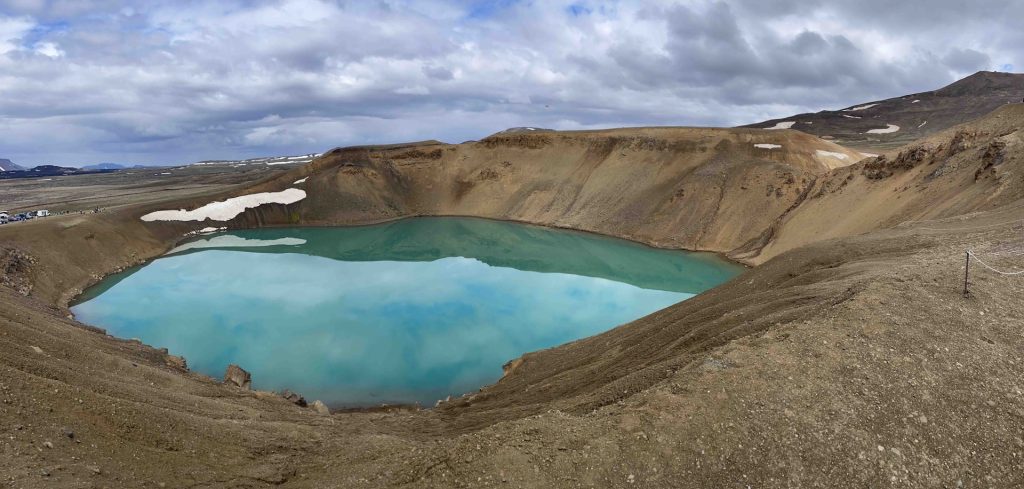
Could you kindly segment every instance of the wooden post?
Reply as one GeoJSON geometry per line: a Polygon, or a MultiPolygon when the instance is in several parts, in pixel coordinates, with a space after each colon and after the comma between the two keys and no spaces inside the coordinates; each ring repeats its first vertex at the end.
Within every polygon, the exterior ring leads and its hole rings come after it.
{"type": "Polygon", "coordinates": [[[965,298],[969,296],[968,284],[968,280],[970,259],[970,251],[965,252],[966,257],[965,268],[964,287],[963,294],[965,298]]]}

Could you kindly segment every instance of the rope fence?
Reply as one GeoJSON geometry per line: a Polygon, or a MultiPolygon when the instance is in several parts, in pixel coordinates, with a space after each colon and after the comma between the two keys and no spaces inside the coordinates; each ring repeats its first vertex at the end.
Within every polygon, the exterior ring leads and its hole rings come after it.
{"type": "MultiPolygon", "coordinates": [[[[929,220],[910,220],[899,223],[896,227],[911,227],[915,230],[943,232],[965,232],[1008,228],[1008,230],[1019,230],[1024,232],[1024,219],[1019,218],[1003,222],[968,227],[956,226],[955,220],[962,222],[969,220],[969,216],[960,216],[956,218],[945,218],[929,220]],[[934,225],[939,223],[951,226],[943,228],[919,226],[926,223],[934,225]]],[[[1013,277],[1024,276],[1024,270],[1017,265],[1015,270],[1003,270],[986,262],[974,251],[966,248],[963,288],[963,297],[969,297],[969,275],[972,260],[982,267],[1000,276],[1013,277]]],[[[1019,246],[1015,243],[1001,243],[985,254],[990,258],[1021,257],[1024,253],[1024,245],[1019,246]]],[[[1024,208],[1024,202],[1019,201],[1014,204],[1001,209],[1003,211],[1024,208]]]]}
{"type": "Polygon", "coordinates": [[[1024,270],[1009,272],[1003,271],[996,268],[986,263],[980,258],[972,251],[968,250],[967,253],[972,257],[979,263],[986,268],[998,274],[1008,276],[1013,276],[1024,275],[1024,270]]]}
{"type": "Polygon", "coordinates": [[[1004,276],[1024,276],[1024,270],[1019,270],[1009,271],[1001,270],[985,262],[972,250],[966,250],[965,254],[966,256],[963,295],[966,297],[970,295],[969,288],[969,276],[971,261],[972,258],[979,264],[985,268],[997,274],[1004,276]]]}

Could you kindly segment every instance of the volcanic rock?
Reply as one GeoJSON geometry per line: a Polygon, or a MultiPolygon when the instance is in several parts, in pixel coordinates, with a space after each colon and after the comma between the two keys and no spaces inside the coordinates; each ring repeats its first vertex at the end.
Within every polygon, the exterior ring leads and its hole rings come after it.
{"type": "Polygon", "coordinates": [[[315,400],[310,406],[320,414],[329,415],[331,410],[326,406],[326,404],[319,400],[315,400]]]}
{"type": "Polygon", "coordinates": [[[287,400],[301,407],[307,407],[307,401],[300,395],[289,390],[285,390],[281,395],[287,400]]]}
{"type": "Polygon", "coordinates": [[[187,371],[188,369],[187,362],[185,358],[180,356],[172,355],[167,355],[165,359],[165,363],[169,366],[176,369],[183,371],[187,371]]]}
{"type": "Polygon", "coordinates": [[[251,374],[237,365],[232,364],[227,367],[224,377],[224,382],[232,384],[247,390],[251,389],[251,374]]]}

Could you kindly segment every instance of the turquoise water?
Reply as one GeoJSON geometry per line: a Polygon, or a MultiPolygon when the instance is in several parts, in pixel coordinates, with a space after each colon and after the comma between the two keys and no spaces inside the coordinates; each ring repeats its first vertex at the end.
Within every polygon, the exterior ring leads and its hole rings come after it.
{"type": "Polygon", "coordinates": [[[436,400],[473,391],[500,378],[503,364],[523,354],[593,335],[665,307],[728,280],[743,269],[711,255],[659,250],[620,240],[518,224],[466,218],[419,218],[366,227],[262,229],[222,233],[194,239],[148,264],[111,276],[87,291],[71,309],[78,319],[124,338],[135,338],[185,357],[193,370],[217,377],[233,362],[252,372],[254,389],[291,390],[334,406],[366,406],[384,403],[418,403],[431,407],[436,400]]]}

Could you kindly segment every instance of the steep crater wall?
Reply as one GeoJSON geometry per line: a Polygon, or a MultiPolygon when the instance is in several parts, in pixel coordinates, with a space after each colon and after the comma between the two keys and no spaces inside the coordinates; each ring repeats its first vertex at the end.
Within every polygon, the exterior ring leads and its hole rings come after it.
{"type": "Polygon", "coordinates": [[[858,161],[862,155],[795,131],[666,128],[582,132],[497,135],[479,142],[450,145],[431,143],[406,146],[341,148],[330,152],[304,169],[258,186],[251,191],[279,190],[300,179],[309,197],[289,207],[255,209],[230,222],[228,227],[357,224],[420,215],[463,215],[516,221],[583,230],[630,239],[661,247],[728,252],[756,238],[774,221],[805,198],[817,179],[834,166],[858,161]]]}

